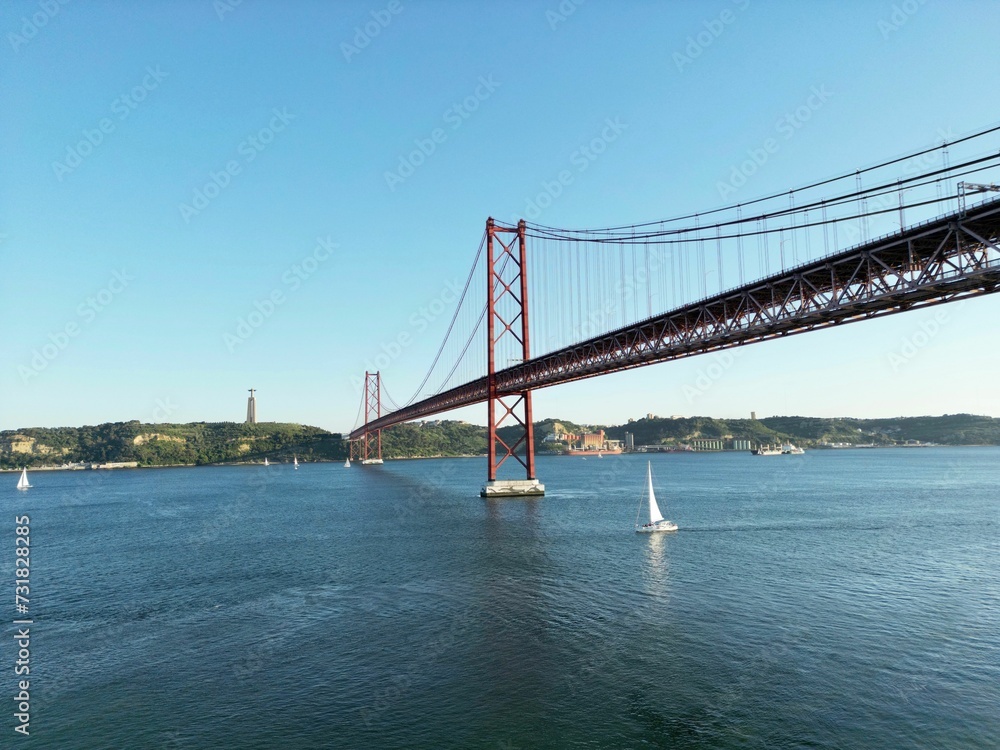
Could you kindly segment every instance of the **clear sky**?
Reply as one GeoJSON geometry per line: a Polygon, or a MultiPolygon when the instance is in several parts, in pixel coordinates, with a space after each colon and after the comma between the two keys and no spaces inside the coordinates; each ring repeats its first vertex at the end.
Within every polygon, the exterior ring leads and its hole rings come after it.
{"type": "MultiPolygon", "coordinates": [[[[1000,122],[991,54],[1000,22],[1000,5],[990,1],[823,2],[723,0],[712,2],[474,2],[248,0],[14,1],[0,9],[0,259],[0,390],[0,428],[89,424],[116,420],[169,421],[243,420],[247,388],[257,388],[260,420],[297,421],[340,431],[353,427],[360,397],[358,380],[384,343],[409,330],[413,342],[382,373],[395,398],[406,398],[436,352],[448,315],[417,332],[410,319],[467,273],[488,215],[509,220],[524,213],[532,199],[611,118],[627,126],[537,220],[553,226],[588,227],[652,220],[721,205],[718,183],[818,86],[830,92],[825,101],[739,192],[748,199],[877,162],[1000,122]],[[399,164],[422,142],[432,152],[411,172],[399,164]]],[[[646,414],[884,416],[969,412],[1000,416],[995,321],[1000,297],[951,306],[940,329],[903,366],[890,358],[938,314],[934,308],[746,348],[730,365],[712,354],[537,392],[535,415],[607,424],[646,414]]],[[[454,414],[484,424],[485,406],[454,414]]]]}

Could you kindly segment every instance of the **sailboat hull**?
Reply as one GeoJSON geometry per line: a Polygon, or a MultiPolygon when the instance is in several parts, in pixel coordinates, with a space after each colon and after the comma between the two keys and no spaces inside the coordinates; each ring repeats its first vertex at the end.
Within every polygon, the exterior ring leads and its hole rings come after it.
{"type": "Polygon", "coordinates": [[[636,527],[636,533],[667,532],[677,531],[678,529],[677,525],[669,521],[665,520],[654,523],[636,527]]]}

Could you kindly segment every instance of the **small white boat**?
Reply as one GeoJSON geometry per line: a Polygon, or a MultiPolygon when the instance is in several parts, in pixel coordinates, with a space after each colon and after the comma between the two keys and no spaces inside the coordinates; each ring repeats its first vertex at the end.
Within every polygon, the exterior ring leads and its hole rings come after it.
{"type": "Polygon", "coordinates": [[[26,467],[24,467],[20,476],[17,486],[17,490],[25,490],[29,489],[33,485],[30,485],[28,479],[27,474],[26,467]]]}
{"type": "Polygon", "coordinates": [[[639,516],[642,511],[642,498],[638,509],[635,528],[636,532],[643,533],[665,531],[675,531],[678,529],[677,525],[664,518],[657,504],[653,487],[651,475],[651,462],[647,462],[647,484],[646,493],[648,496],[649,523],[641,525],[639,523],[639,516]]]}
{"type": "Polygon", "coordinates": [[[293,459],[294,469],[297,470],[299,466],[297,459],[297,456],[293,456],[293,459]]]}
{"type": "Polygon", "coordinates": [[[603,453],[600,451],[598,451],[598,458],[603,458],[603,453]]]}
{"type": "Polygon", "coordinates": [[[371,458],[369,459],[365,459],[361,461],[361,465],[382,465],[384,461],[380,458],[371,458]]]}
{"type": "Polygon", "coordinates": [[[350,468],[351,466],[350,460],[349,457],[345,460],[344,468],[350,468]]]}
{"type": "Polygon", "coordinates": [[[270,465],[269,464],[267,457],[265,457],[264,460],[263,464],[265,467],[270,465]]]}

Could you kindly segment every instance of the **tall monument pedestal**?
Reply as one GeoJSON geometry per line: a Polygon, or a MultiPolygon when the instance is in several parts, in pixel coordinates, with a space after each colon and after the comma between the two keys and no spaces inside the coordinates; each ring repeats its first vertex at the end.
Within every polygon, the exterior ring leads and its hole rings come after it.
{"type": "Polygon", "coordinates": [[[256,389],[248,389],[250,393],[250,397],[248,398],[247,415],[246,423],[251,424],[256,424],[257,422],[255,397],[254,393],[256,389]]]}
{"type": "Polygon", "coordinates": [[[545,487],[536,479],[528,480],[498,480],[488,481],[481,491],[480,496],[485,498],[500,497],[535,497],[544,495],[545,487]]]}

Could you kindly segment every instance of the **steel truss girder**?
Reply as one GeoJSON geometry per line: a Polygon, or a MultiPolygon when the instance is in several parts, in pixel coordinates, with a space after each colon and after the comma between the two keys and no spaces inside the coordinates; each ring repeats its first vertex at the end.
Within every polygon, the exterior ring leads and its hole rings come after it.
{"type": "Polygon", "coordinates": [[[965,212],[946,215],[896,233],[674,310],[495,372],[494,377],[486,376],[382,417],[370,426],[384,427],[488,400],[491,393],[496,397],[529,392],[534,389],[680,358],[995,292],[1000,288],[1000,198],[965,212]]]}

